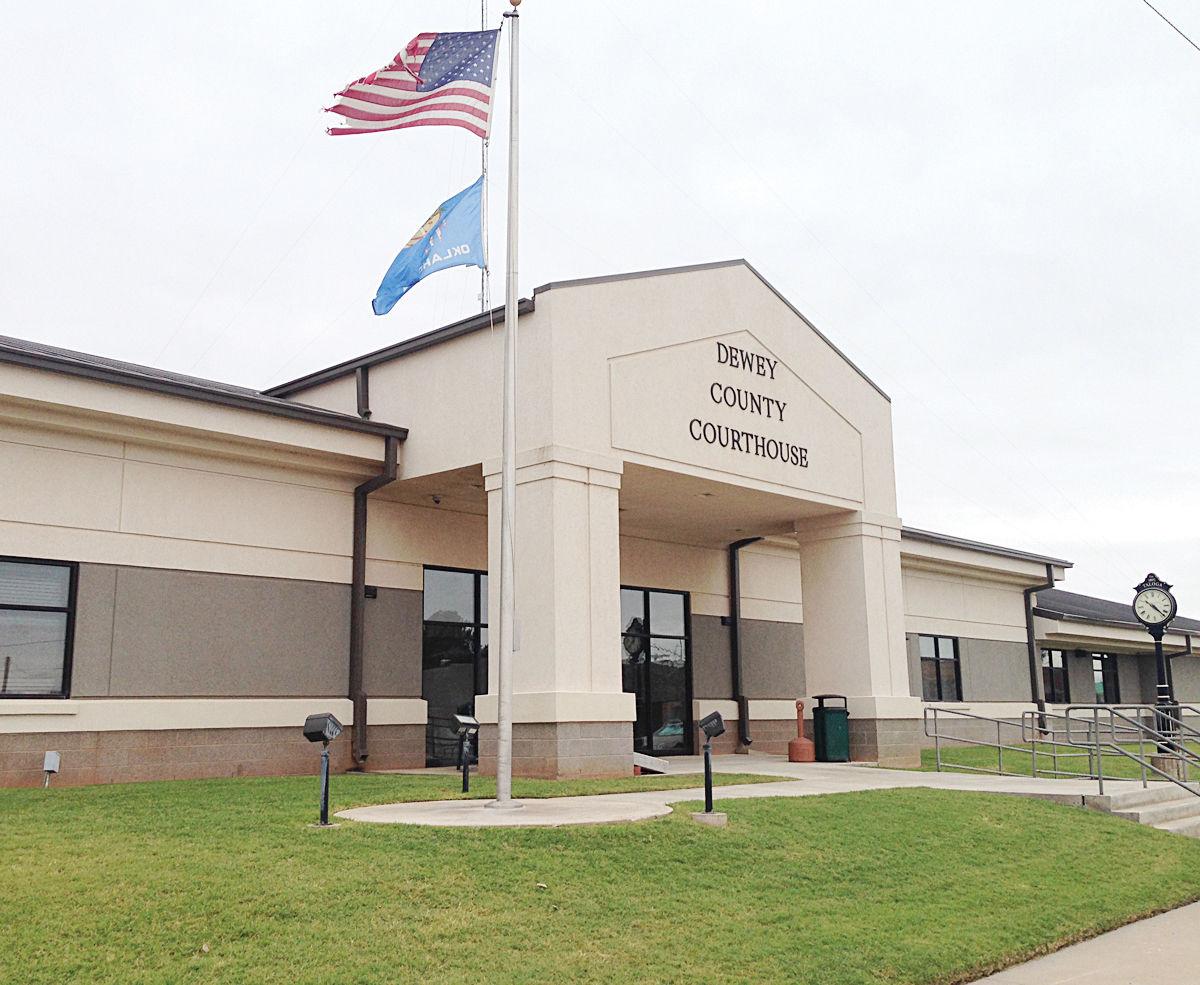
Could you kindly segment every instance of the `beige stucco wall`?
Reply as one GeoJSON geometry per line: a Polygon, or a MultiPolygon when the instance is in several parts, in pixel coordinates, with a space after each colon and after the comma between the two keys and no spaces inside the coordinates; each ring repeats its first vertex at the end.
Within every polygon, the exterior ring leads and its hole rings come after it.
{"type": "MultiPolygon", "coordinates": [[[[722,548],[673,543],[623,535],[620,540],[621,584],[690,592],[692,614],[723,616],[729,615],[728,576],[728,551],[722,548]]],[[[777,542],[750,545],[741,551],[742,612],[743,618],[796,623],[802,622],[801,575],[798,548],[777,542]]]]}
{"type": "MultiPolygon", "coordinates": [[[[535,311],[520,317],[517,435],[519,450],[559,446],[794,496],[800,500],[894,516],[896,507],[890,403],[748,268],[739,265],[649,277],[568,286],[537,294],[535,311]],[[689,436],[686,424],[694,415],[809,446],[808,468],[784,467],[739,454],[713,455],[689,436]],[[734,384],[790,404],[784,424],[714,405],[707,391],[714,380],[734,384]],[[716,365],[716,343],[723,340],[777,361],[773,379],[716,365]],[[655,382],[634,410],[638,428],[628,428],[612,396],[622,397],[649,371],[655,382]]],[[[403,477],[438,473],[486,461],[499,455],[499,377],[503,332],[499,329],[473,332],[370,368],[371,407],[374,419],[401,422],[413,432],[404,452],[403,477]]],[[[297,400],[344,411],[352,405],[353,377],[294,393],[297,400]]]]}
{"type": "Polygon", "coordinates": [[[571,368],[553,377],[556,443],[598,450],[650,466],[671,468],[738,483],[893,515],[896,509],[889,402],[747,268],[731,267],[570,287],[537,295],[537,316],[551,322],[554,365],[571,368]],[[809,468],[762,468],[756,457],[728,453],[712,457],[687,434],[687,421],[695,416],[809,446],[809,468]],[[708,394],[711,383],[720,381],[793,403],[796,417],[786,416],[782,424],[715,405],[708,394]],[[773,379],[717,365],[716,354],[719,340],[780,361],[773,379]],[[848,476],[846,455],[857,460],[858,476],[848,476]],[[624,398],[639,393],[636,405],[624,398]],[[637,317],[613,316],[636,311],[637,317]]]}
{"type": "Polygon", "coordinates": [[[906,632],[1024,643],[1026,637],[1023,594],[1020,586],[1004,581],[990,581],[975,573],[962,573],[902,565],[906,632]]]}
{"type": "MultiPolygon", "coordinates": [[[[402,479],[434,474],[481,463],[500,454],[500,372],[504,333],[499,327],[494,331],[484,329],[370,368],[369,375],[371,419],[401,424],[411,430],[401,461],[402,479]]],[[[520,318],[520,394],[517,423],[521,448],[538,447],[552,442],[554,409],[545,381],[550,370],[550,354],[545,320],[536,312],[520,318]]],[[[345,412],[353,412],[356,406],[354,374],[295,393],[294,400],[345,412]]]]}
{"type": "Polygon", "coordinates": [[[293,461],[324,462],[325,467],[344,467],[351,470],[365,462],[381,458],[383,441],[381,437],[233,407],[0,362],[0,415],[13,422],[22,421],[110,439],[134,435],[172,445],[257,456],[263,448],[287,449],[293,461]]]}
{"type": "MultiPolygon", "coordinates": [[[[362,462],[353,467],[331,456],[313,458],[266,446],[224,454],[167,444],[168,432],[141,431],[140,437],[108,437],[3,418],[0,440],[0,538],[6,554],[111,564],[333,582],[349,582],[353,486],[380,469],[378,463],[362,462]]],[[[388,500],[387,488],[371,497],[368,543],[368,582],[386,587],[420,589],[423,563],[476,567],[486,567],[486,518],[388,500]]]]}

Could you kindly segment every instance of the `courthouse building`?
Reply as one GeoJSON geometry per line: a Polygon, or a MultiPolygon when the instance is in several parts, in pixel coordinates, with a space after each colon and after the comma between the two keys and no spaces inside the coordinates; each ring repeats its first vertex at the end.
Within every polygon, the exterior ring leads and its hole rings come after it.
{"type": "MultiPolygon", "coordinates": [[[[853,758],[899,765],[917,761],[929,703],[1016,718],[1041,695],[1056,704],[1151,701],[1156,680],[1149,639],[1125,606],[1059,590],[1068,561],[904,527],[898,517],[890,399],[745,261],[546,284],[521,304],[516,521],[517,652],[514,663],[514,772],[524,776],[629,774],[634,751],[663,756],[696,751],[696,720],[716,708],[732,723],[719,748],[781,751],[795,732],[795,700],[832,692],[848,698],[853,758]]],[[[338,768],[383,769],[453,761],[449,716],[472,708],[484,723],[482,766],[494,755],[495,683],[488,673],[488,632],[497,608],[502,311],[464,320],[261,393],[10,338],[0,341],[0,784],[39,783],[45,750],[62,753],[61,783],[312,771],[314,754],[299,732],[306,714],[331,709],[349,728],[333,746],[338,768]]],[[[1200,699],[1200,670],[1189,639],[1200,623],[1178,619],[1166,639],[1180,696],[1200,699]]]]}

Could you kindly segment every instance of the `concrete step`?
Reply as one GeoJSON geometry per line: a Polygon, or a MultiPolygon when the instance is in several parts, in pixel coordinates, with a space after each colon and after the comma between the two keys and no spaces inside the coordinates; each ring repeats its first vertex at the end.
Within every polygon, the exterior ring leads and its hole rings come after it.
{"type": "Polygon", "coordinates": [[[1200,817],[1188,817],[1159,823],[1154,825],[1157,829],[1194,838],[1200,838],[1200,817]]]}
{"type": "Polygon", "coordinates": [[[666,760],[648,755],[635,752],[633,755],[634,765],[640,768],[643,772],[650,773],[666,774],[672,772],[671,764],[666,760]]]}
{"type": "Polygon", "coordinates": [[[1184,794],[1183,798],[1129,809],[1112,811],[1113,816],[1143,824],[1156,825],[1165,822],[1194,818],[1200,819],[1200,797],[1192,795],[1184,794]]]}
{"type": "MultiPolygon", "coordinates": [[[[1167,781],[1153,781],[1145,788],[1138,786],[1111,793],[1086,795],[1084,801],[1087,806],[1101,811],[1112,812],[1120,811],[1178,800],[1185,796],[1182,789],[1175,784],[1167,781]]],[[[1191,789],[1200,790],[1200,785],[1188,784],[1191,789]]]]}

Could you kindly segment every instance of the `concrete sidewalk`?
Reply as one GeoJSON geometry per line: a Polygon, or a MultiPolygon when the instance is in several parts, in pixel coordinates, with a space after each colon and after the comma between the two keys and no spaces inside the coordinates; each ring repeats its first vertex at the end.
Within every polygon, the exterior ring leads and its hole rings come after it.
{"type": "Polygon", "coordinates": [[[980,980],[980,985],[1193,985],[1200,980],[1200,902],[1132,924],[980,980]]]}
{"type": "MultiPolygon", "coordinates": [[[[938,789],[956,789],[1033,796],[1071,805],[1083,805],[1083,797],[1098,794],[1098,783],[1093,779],[1056,779],[982,774],[888,769],[850,764],[814,763],[789,763],[785,756],[751,752],[744,755],[726,755],[713,758],[713,772],[755,774],[805,781],[811,793],[832,793],[905,787],[924,787],[938,789]]],[[[702,756],[666,758],[669,775],[701,774],[703,770],[702,756]]],[[[1139,781],[1123,780],[1113,781],[1105,780],[1105,793],[1139,788],[1139,781]]]]}
{"type": "MultiPolygon", "coordinates": [[[[836,764],[793,764],[781,756],[754,754],[719,757],[714,762],[714,772],[747,773],[780,777],[778,782],[715,787],[714,801],[762,797],[793,797],[908,787],[964,790],[1036,797],[1074,806],[1082,805],[1084,796],[1097,793],[1096,781],[991,776],[974,774],[926,773],[836,764]]],[[[643,820],[671,813],[671,803],[703,800],[703,788],[699,785],[682,789],[525,800],[521,809],[509,811],[488,810],[482,800],[416,802],[356,808],[339,812],[338,817],[362,822],[463,827],[491,827],[558,826],[643,820]]],[[[693,775],[703,771],[700,757],[686,757],[667,761],[671,775],[693,775]]],[[[1132,781],[1116,781],[1105,785],[1108,792],[1134,788],[1132,781]]]]}

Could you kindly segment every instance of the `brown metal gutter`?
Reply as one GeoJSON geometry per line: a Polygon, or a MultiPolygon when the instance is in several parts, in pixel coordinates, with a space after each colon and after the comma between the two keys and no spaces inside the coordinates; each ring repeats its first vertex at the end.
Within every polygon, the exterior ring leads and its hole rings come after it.
{"type": "MultiPolygon", "coordinates": [[[[351,375],[361,367],[370,368],[486,328],[491,329],[504,323],[505,307],[500,307],[475,315],[362,356],[354,358],[305,376],[263,390],[264,395],[284,398],[317,385],[351,375]]],[[[524,298],[518,301],[518,314],[525,315],[535,311],[534,299],[524,298]]]]}
{"type": "Polygon", "coordinates": [[[350,615],[349,670],[348,695],[353,705],[353,717],[352,752],[355,765],[361,767],[368,755],[367,740],[367,696],[363,687],[363,660],[365,613],[365,580],[368,495],[392,482],[397,478],[399,440],[393,436],[385,438],[385,456],[383,472],[357,486],[354,491],[351,598],[350,615]]]}

